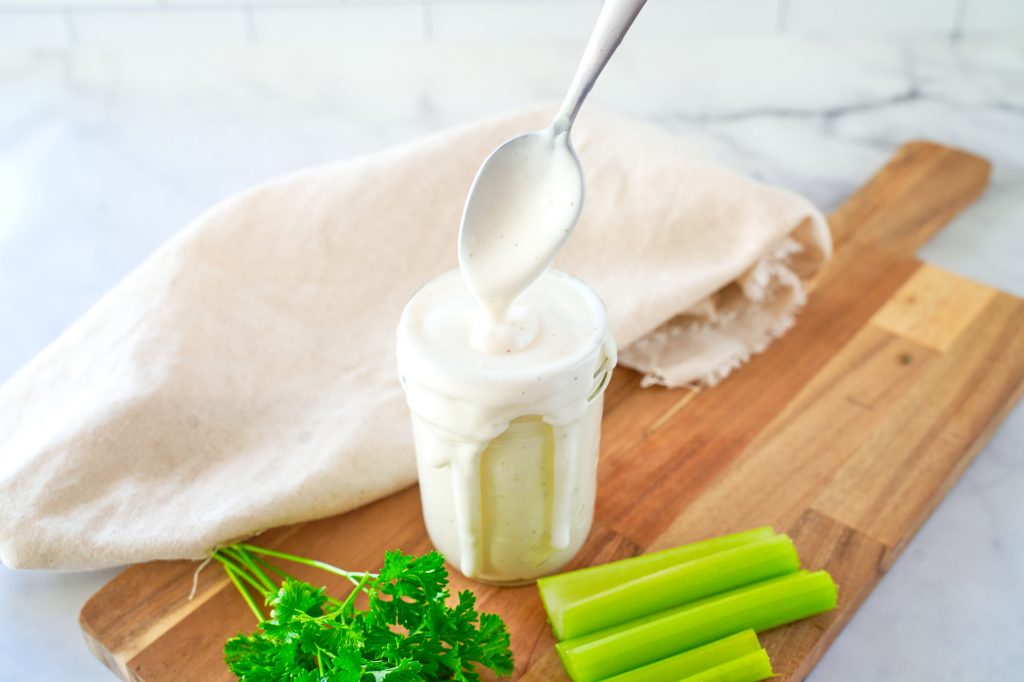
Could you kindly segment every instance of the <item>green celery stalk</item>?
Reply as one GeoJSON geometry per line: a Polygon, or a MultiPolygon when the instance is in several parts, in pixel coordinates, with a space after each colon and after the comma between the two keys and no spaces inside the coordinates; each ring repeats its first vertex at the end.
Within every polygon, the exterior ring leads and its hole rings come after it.
{"type": "Polygon", "coordinates": [[[749,629],[699,647],[626,672],[604,680],[604,682],[677,682],[681,679],[690,677],[762,650],[756,634],[753,630],[749,629]]]}
{"type": "Polygon", "coordinates": [[[564,604],[561,609],[549,613],[549,619],[557,639],[571,639],[716,594],[799,570],[799,559],[792,541],[787,535],[776,535],[675,565],[617,585],[609,586],[604,590],[564,604]]]}
{"type": "Polygon", "coordinates": [[[542,578],[537,581],[541,598],[549,615],[560,611],[566,604],[617,585],[672,566],[774,536],[774,531],[769,527],[762,527],[725,536],[714,538],[639,556],[542,578]]]}
{"type": "Polygon", "coordinates": [[[764,648],[734,660],[726,662],[716,667],[682,679],[678,682],[757,682],[773,677],[774,675],[768,655],[764,648]]]}
{"type": "Polygon", "coordinates": [[[595,682],[674,655],[748,628],[763,631],[835,608],[837,600],[837,587],[827,572],[799,572],[751,585],[629,622],[578,638],[558,643],[556,649],[570,677],[576,682],[595,682]]]}

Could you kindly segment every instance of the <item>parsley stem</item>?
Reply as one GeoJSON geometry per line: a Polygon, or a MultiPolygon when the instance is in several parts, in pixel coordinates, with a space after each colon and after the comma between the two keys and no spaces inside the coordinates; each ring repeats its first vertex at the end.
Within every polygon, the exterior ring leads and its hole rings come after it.
{"type": "Polygon", "coordinates": [[[344,602],[334,601],[338,608],[315,619],[316,620],[333,619],[339,616],[343,616],[346,610],[349,608],[360,591],[364,591],[365,585],[369,578],[369,574],[364,574],[360,580],[350,592],[344,602]]]}
{"type": "Polygon", "coordinates": [[[264,618],[263,614],[257,606],[248,592],[236,576],[237,569],[233,565],[218,558],[224,567],[229,578],[233,583],[256,617],[258,622],[263,622],[264,618]]]}
{"type": "Polygon", "coordinates": [[[360,577],[365,576],[372,578],[377,577],[376,574],[363,572],[355,572],[347,571],[327,563],[298,556],[242,543],[239,543],[235,546],[245,550],[253,554],[273,557],[317,568],[344,577],[354,584],[358,586],[360,577]]]}
{"type": "Polygon", "coordinates": [[[252,559],[263,568],[277,575],[283,580],[296,580],[293,576],[261,558],[255,555],[252,555],[252,559]]]}
{"type": "MultiPolygon", "coordinates": [[[[233,550],[239,553],[244,553],[257,566],[261,569],[260,575],[269,579],[268,571],[275,574],[285,581],[289,580],[298,581],[294,576],[252,553],[232,545],[231,546],[223,547],[218,550],[224,556],[235,558],[235,555],[224,550],[233,550]]],[[[267,595],[268,597],[278,590],[278,587],[271,581],[267,584],[271,585],[269,592],[261,586],[257,586],[258,591],[267,595]]],[[[336,606],[340,606],[344,602],[326,594],[328,602],[336,606]]],[[[243,567],[236,566],[239,570],[243,567]]]]}
{"type": "Polygon", "coordinates": [[[341,606],[342,611],[350,606],[354,601],[358,593],[363,590],[366,583],[369,579],[369,575],[364,574],[356,585],[351,591],[341,606]]]}
{"type": "Polygon", "coordinates": [[[253,577],[263,584],[263,592],[267,592],[272,593],[276,591],[277,587],[260,567],[256,565],[249,553],[242,549],[232,546],[223,548],[221,550],[245,566],[253,577]]]}
{"type": "Polygon", "coordinates": [[[213,556],[227,571],[229,567],[234,570],[234,575],[243,580],[255,589],[260,595],[267,596],[265,588],[252,576],[245,572],[244,568],[237,565],[228,558],[218,554],[213,556]]]}

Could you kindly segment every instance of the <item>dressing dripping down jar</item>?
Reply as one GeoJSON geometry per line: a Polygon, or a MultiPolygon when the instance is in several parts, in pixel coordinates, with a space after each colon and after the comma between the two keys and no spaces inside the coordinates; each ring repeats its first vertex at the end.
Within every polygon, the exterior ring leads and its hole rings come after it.
{"type": "Polygon", "coordinates": [[[479,308],[455,270],[426,284],[406,305],[398,329],[398,367],[411,413],[424,520],[433,544],[467,577],[505,585],[526,582],[561,569],[577,553],[589,533],[593,516],[603,397],[617,359],[604,305],[592,289],[575,277],[549,269],[517,299],[513,319],[528,319],[532,336],[522,348],[498,353],[478,351],[469,341],[479,308]]]}

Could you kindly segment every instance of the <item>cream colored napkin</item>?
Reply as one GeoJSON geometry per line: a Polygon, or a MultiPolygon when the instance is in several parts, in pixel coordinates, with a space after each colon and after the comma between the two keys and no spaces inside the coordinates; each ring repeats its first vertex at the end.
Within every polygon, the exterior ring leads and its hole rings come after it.
{"type": "MultiPolygon", "coordinates": [[[[513,134],[545,126],[551,112],[544,108],[486,120],[374,156],[305,171],[249,191],[216,206],[153,255],[0,389],[0,560],[12,567],[84,569],[162,558],[200,558],[214,546],[267,528],[345,511],[407,486],[416,479],[409,419],[395,369],[393,334],[403,305],[419,285],[456,265],[456,240],[461,211],[471,181],[486,153],[513,134]]],[[[700,156],[663,131],[587,109],[573,135],[589,180],[583,218],[556,265],[590,282],[607,304],[623,363],[645,373],[649,384],[714,383],[789,327],[804,295],[800,280],[820,269],[831,247],[823,216],[801,197],[748,180],[700,156]]]]}

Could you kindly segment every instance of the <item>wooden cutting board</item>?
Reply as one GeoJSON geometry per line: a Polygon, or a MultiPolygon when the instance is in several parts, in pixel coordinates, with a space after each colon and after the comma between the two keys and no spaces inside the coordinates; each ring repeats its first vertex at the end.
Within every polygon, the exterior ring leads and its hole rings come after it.
{"type": "MultiPolygon", "coordinates": [[[[835,259],[817,281],[794,330],[712,391],[640,389],[638,374],[621,368],[607,391],[595,529],[574,565],[593,564],[765,524],[792,534],[807,568],[827,568],[841,586],[838,610],[767,634],[762,638],[784,680],[800,680],[805,676],[1018,399],[1024,386],[1024,301],[917,261],[914,251],[985,189],[990,164],[966,153],[925,142],[911,142],[830,218],[836,246],[835,259]]],[[[254,628],[254,618],[218,568],[209,567],[200,574],[195,599],[188,599],[196,563],[180,561],[131,566],[100,590],[83,608],[79,619],[91,648],[121,679],[151,682],[231,680],[220,655],[227,637],[254,628]]],[[[429,549],[415,487],[348,514],[271,531],[260,537],[260,544],[318,558],[352,569],[376,569],[388,547],[419,553],[429,549]]],[[[475,584],[455,574],[453,588],[474,588],[483,609],[499,613],[510,626],[519,680],[565,680],[534,586],[503,588],[475,584]]],[[[341,584],[315,576],[316,581],[338,590],[341,584]]]]}

